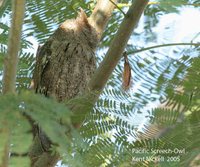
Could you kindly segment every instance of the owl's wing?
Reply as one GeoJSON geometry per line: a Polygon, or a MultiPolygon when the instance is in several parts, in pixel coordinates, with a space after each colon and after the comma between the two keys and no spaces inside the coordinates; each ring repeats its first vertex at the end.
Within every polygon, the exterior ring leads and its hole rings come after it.
{"type": "Polygon", "coordinates": [[[37,94],[38,90],[40,87],[42,74],[45,68],[48,63],[51,56],[51,52],[50,48],[52,41],[51,40],[47,41],[44,45],[39,45],[36,53],[36,61],[35,68],[33,74],[33,75],[34,88],[37,94]]]}

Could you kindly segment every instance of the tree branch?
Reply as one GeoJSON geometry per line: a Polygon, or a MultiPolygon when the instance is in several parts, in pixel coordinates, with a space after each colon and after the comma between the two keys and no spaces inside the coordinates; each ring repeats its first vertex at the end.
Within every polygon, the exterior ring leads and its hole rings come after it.
{"type": "Polygon", "coordinates": [[[120,26],[118,31],[113,40],[105,57],[91,80],[89,84],[89,87],[90,91],[96,91],[101,92],[114,69],[122,56],[122,54],[124,50],[134,28],[137,24],[139,20],[142,13],[143,13],[144,9],[148,2],[148,0],[135,0],[131,7],[129,9],[121,25],[120,26]]]}
{"type": "Polygon", "coordinates": [[[149,50],[162,47],[174,46],[181,45],[187,45],[196,46],[200,46],[200,43],[171,43],[167,44],[157,45],[153,46],[144,48],[134,51],[127,52],[128,55],[137,53],[149,50]]]}
{"type": "Polygon", "coordinates": [[[12,13],[13,11],[12,18],[12,22],[11,29],[9,34],[9,38],[7,55],[4,60],[4,67],[3,86],[3,93],[14,93],[15,91],[15,87],[16,75],[18,59],[18,53],[20,45],[21,32],[23,21],[24,16],[25,0],[17,0],[19,1],[13,0],[12,3],[12,13]]]}
{"type": "Polygon", "coordinates": [[[98,38],[100,39],[106,26],[109,19],[115,7],[116,6],[112,3],[117,3],[118,0],[113,0],[111,3],[110,0],[98,0],[97,4],[96,4],[95,8],[92,13],[90,17],[89,16],[89,21],[91,25],[95,28],[98,34],[98,38]]]}
{"type": "Polygon", "coordinates": [[[5,141],[3,146],[0,146],[3,148],[2,153],[3,151],[3,155],[0,160],[0,167],[8,167],[9,165],[9,154],[10,148],[9,150],[10,146],[10,130],[7,125],[7,122],[4,122],[4,125],[6,125],[6,128],[4,128],[2,134],[3,132],[3,137],[4,137],[3,141],[5,141]]]}
{"type": "Polygon", "coordinates": [[[0,8],[3,6],[4,2],[4,0],[0,0],[0,8]]]}
{"type": "MultiPolygon", "coordinates": [[[[137,24],[144,9],[148,2],[148,0],[135,0],[131,7],[129,9],[124,20],[120,26],[118,31],[114,38],[104,59],[97,70],[89,83],[88,89],[83,96],[83,98],[87,99],[84,101],[89,101],[94,104],[98,98],[105,85],[114,69],[122,56],[122,53],[132,32],[134,28],[137,24]]],[[[72,122],[75,127],[80,127],[80,124],[84,121],[86,114],[90,111],[89,109],[85,110],[83,109],[83,105],[77,105],[77,103],[72,104],[68,105],[74,115],[70,118],[72,122]]],[[[92,104],[91,107],[92,109],[92,104]]]]}

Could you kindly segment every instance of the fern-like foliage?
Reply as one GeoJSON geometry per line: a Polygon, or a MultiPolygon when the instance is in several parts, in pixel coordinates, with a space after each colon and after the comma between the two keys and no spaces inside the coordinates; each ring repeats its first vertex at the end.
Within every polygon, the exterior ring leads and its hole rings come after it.
{"type": "MultiPolygon", "coordinates": [[[[29,161],[27,157],[13,155],[23,155],[27,152],[31,142],[31,127],[24,114],[24,113],[37,122],[54,143],[58,144],[58,147],[52,148],[58,151],[63,155],[63,162],[69,166],[91,167],[116,166],[122,167],[139,166],[151,167],[156,166],[188,166],[192,164],[199,163],[195,159],[200,154],[199,113],[199,92],[200,84],[199,68],[200,60],[199,56],[200,46],[192,47],[175,47],[170,55],[164,51],[159,49],[149,50],[135,54],[128,55],[132,71],[132,84],[130,90],[124,91],[121,86],[123,69],[123,58],[119,63],[99,99],[95,105],[92,112],[89,113],[84,123],[79,132],[70,127],[69,112],[64,104],[57,104],[53,99],[49,99],[30,93],[20,93],[29,86],[35,61],[34,54],[36,48],[32,48],[33,44],[29,37],[34,37],[35,42],[42,43],[51,35],[58,25],[66,19],[74,18],[79,5],[89,14],[94,6],[95,1],[58,1],[54,0],[44,1],[32,1],[28,0],[26,10],[17,78],[17,86],[19,95],[13,96],[0,96],[0,157],[3,156],[5,147],[9,140],[11,155],[10,166],[28,166],[29,161]],[[164,157],[165,160],[156,162],[153,158],[160,157],[164,157]],[[175,150],[178,152],[170,152],[166,153],[165,150],[175,150]],[[71,138],[66,136],[70,129],[71,138]]],[[[145,11],[143,27],[142,31],[137,29],[131,38],[126,49],[128,53],[134,53],[137,49],[141,49],[141,44],[156,42],[157,35],[153,29],[159,22],[159,16],[171,12],[177,12],[177,8],[186,3],[198,4],[197,1],[173,1],[161,1],[156,5],[149,5],[145,11]]],[[[0,40],[0,78],[2,78],[3,70],[3,59],[6,54],[9,28],[10,13],[11,8],[8,2],[0,14],[1,19],[0,26],[1,33],[0,40]]],[[[114,36],[120,22],[123,18],[123,14],[116,10],[106,30],[97,54],[98,63],[102,60],[111,40],[114,36]]],[[[86,108],[90,108],[88,101],[86,108]]],[[[129,1],[121,1],[121,3],[126,3],[129,1]]],[[[77,99],[76,103],[82,103],[77,99]]]]}
{"type": "Polygon", "coordinates": [[[0,157],[4,157],[4,149],[8,143],[9,148],[11,156],[10,165],[13,166],[20,163],[23,159],[23,166],[29,166],[28,163],[29,163],[27,154],[32,141],[32,136],[31,129],[33,121],[36,121],[38,124],[48,136],[58,147],[52,148],[59,152],[61,155],[65,155],[68,163],[76,164],[77,162],[73,160],[73,155],[72,157],[73,149],[76,145],[79,149],[84,147],[81,136],[71,127],[70,122],[70,113],[64,104],[60,104],[56,102],[52,99],[48,99],[39,95],[36,95],[30,92],[25,92],[18,95],[12,95],[0,96],[0,112],[1,116],[0,121],[1,122],[0,135],[3,138],[0,142],[0,157]],[[69,131],[71,134],[71,138],[66,135],[69,131]],[[76,139],[75,142],[71,141],[72,139],[76,139]],[[59,123],[62,122],[62,124],[59,123]]]}

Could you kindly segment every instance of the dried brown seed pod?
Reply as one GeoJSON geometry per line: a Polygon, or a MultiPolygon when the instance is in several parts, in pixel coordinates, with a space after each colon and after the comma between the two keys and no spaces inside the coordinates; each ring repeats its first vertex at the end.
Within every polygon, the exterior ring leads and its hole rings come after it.
{"type": "Polygon", "coordinates": [[[128,90],[130,88],[131,82],[131,69],[130,64],[128,59],[127,54],[125,51],[123,55],[124,57],[124,66],[123,77],[123,81],[122,85],[124,89],[124,90],[128,90]]]}

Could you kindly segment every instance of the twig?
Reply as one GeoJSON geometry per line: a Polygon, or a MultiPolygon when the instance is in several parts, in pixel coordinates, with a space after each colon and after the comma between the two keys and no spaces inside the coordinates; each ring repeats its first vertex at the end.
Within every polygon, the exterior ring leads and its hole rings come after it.
{"type": "Polygon", "coordinates": [[[134,51],[131,51],[127,53],[128,55],[137,53],[149,50],[162,47],[174,46],[181,45],[189,45],[196,46],[200,46],[200,43],[170,43],[168,44],[157,45],[153,46],[144,48],[134,51]]]}
{"type": "Polygon", "coordinates": [[[122,9],[114,2],[112,0],[108,0],[122,13],[125,17],[126,15],[122,9]]]}

